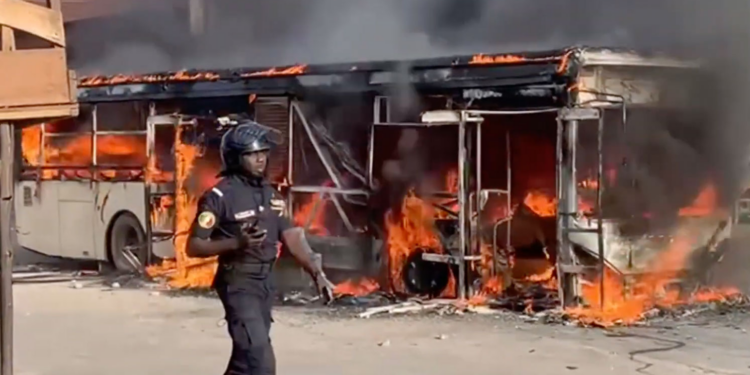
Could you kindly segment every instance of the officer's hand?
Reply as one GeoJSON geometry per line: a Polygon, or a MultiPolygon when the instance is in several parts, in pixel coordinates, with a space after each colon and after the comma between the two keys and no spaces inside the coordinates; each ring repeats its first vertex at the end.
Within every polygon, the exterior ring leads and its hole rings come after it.
{"type": "Polygon", "coordinates": [[[328,280],[326,275],[321,271],[315,276],[314,281],[319,294],[324,300],[326,304],[332,302],[334,298],[333,292],[335,287],[335,285],[328,280]]]}
{"type": "Polygon", "coordinates": [[[240,234],[240,250],[249,249],[259,249],[262,245],[267,235],[266,231],[259,228],[257,224],[253,224],[245,223],[247,224],[242,224],[240,234]]]}

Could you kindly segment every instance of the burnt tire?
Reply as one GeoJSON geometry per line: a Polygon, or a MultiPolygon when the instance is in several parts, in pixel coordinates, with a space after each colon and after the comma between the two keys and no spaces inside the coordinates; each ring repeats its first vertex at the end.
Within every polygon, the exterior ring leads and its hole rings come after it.
{"type": "Polygon", "coordinates": [[[110,228],[108,235],[108,249],[111,261],[116,271],[125,272],[141,272],[145,266],[148,258],[145,233],[136,217],[129,213],[124,213],[117,217],[110,228]]]}

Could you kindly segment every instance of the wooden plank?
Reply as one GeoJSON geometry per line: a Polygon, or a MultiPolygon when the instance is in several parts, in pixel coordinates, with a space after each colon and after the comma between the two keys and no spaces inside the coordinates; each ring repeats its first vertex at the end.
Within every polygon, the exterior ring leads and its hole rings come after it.
{"type": "Polygon", "coordinates": [[[0,108],[0,121],[19,121],[29,119],[34,119],[33,123],[36,124],[38,120],[58,118],[76,117],[79,113],[79,108],[77,104],[63,104],[61,105],[41,105],[26,107],[4,108],[0,108]]]}
{"type": "Polygon", "coordinates": [[[0,25],[8,26],[14,29],[21,30],[46,40],[60,47],[65,47],[65,35],[63,25],[63,18],[60,12],[24,1],[20,0],[0,0],[0,25]]]}
{"type": "Polygon", "coordinates": [[[22,50],[10,52],[0,52],[0,108],[5,107],[28,106],[71,103],[75,102],[75,98],[71,96],[70,82],[64,49],[50,49],[22,50]]]}
{"type": "Polygon", "coordinates": [[[5,26],[0,26],[0,46],[2,47],[2,51],[11,51],[15,50],[16,46],[15,39],[15,34],[12,28],[5,26]]]}

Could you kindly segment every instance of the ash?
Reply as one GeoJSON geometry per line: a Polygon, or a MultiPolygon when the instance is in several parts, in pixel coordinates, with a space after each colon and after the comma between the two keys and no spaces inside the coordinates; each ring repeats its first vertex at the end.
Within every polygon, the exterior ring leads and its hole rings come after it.
{"type": "Polygon", "coordinates": [[[554,293],[541,287],[525,289],[522,293],[484,300],[479,304],[452,299],[443,299],[399,298],[385,293],[379,292],[364,296],[338,296],[332,303],[325,305],[319,298],[299,292],[285,295],[280,303],[285,306],[303,306],[323,315],[327,315],[333,318],[384,318],[388,319],[406,316],[417,318],[436,317],[448,318],[457,317],[463,319],[473,316],[488,316],[530,324],[555,325],[589,328],[609,328],[630,326],[643,327],[656,327],[671,323],[694,324],[701,321],[750,316],[750,298],[744,295],[736,295],[720,301],[693,303],[675,306],[661,306],[645,311],[636,322],[615,321],[607,323],[576,316],[558,307],[559,301],[554,293]]]}

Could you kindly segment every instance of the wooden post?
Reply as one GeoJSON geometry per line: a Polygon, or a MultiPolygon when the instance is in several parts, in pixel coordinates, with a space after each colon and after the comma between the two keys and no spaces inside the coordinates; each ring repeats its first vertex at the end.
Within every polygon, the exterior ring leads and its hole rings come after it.
{"type": "Polygon", "coordinates": [[[68,71],[65,53],[65,36],[60,0],[48,0],[45,7],[26,1],[16,1],[0,0],[0,284],[0,375],[13,375],[13,301],[12,278],[14,239],[11,235],[14,226],[12,221],[14,184],[14,124],[10,121],[72,117],[78,115],[78,106],[76,100],[74,75],[68,71]],[[20,30],[50,42],[55,47],[30,50],[16,50],[15,30],[20,30]]]}
{"type": "MultiPolygon", "coordinates": [[[[13,189],[13,138],[12,125],[8,123],[0,123],[0,375],[13,375],[13,302],[12,279],[13,257],[13,245],[11,239],[11,216],[13,189]]],[[[2,45],[1,52],[8,53],[16,49],[14,30],[7,26],[0,26],[0,38],[2,45]]]]}
{"type": "Polygon", "coordinates": [[[13,140],[13,123],[2,123],[0,127],[0,247],[1,254],[0,259],[0,316],[2,317],[0,337],[1,342],[0,375],[13,375],[13,293],[12,289],[13,245],[11,233],[12,229],[11,215],[13,204],[14,177],[13,172],[14,159],[13,140]]]}

